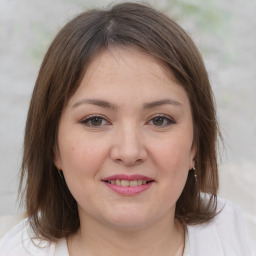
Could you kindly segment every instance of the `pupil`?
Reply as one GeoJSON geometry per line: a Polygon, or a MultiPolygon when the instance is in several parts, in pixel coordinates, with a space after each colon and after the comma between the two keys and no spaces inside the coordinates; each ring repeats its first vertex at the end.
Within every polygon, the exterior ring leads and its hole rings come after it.
{"type": "Polygon", "coordinates": [[[163,118],[161,117],[157,117],[153,119],[154,126],[155,125],[162,125],[163,123],[163,118]]]}
{"type": "Polygon", "coordinates": [[[96,117],[91,120],[92,125],[101,125],[102,123],[102,118],[96,117]]]}

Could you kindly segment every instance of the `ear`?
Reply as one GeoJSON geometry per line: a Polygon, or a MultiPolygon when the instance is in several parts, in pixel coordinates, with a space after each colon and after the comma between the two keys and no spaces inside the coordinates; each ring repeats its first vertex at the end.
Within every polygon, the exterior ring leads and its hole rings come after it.
{"type": "Polygon", "coordinates": [[[192,145],[192,147],[190,153],[190,163],[189,170],[191,170],[194,166],[195,168],[195,158],[197,153],[197,149],[196,145],[192,145]]]}
{"type": "Polygon", "coordinates": [[[57,145],[54,147],[53,154],[53,159],[55,167],[59,170],[62,170],[62,163],[59,150],[58,146],[57,145]]]}

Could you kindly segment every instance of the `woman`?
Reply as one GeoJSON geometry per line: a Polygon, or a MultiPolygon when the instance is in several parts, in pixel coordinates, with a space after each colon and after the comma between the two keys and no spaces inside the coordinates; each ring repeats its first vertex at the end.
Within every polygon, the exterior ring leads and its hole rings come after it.
{"type": "Polygon", "coordinates": [[[24,144],[24,152],[20,188],[24,187],[28,217],[17,225],[4,236],[0,245],[0,255],[71,255],[170,255],[174,256],[189,255],[250,255],[244,235],[239,213],[231,203],[217,198],[218,178],[216,151],[216,142],[219,132],[215,113],[213,97],[208,78],[201,56],[189,36],[172,20],[150,7],[133,3],[114,5],[110,10],[94,10],[83,13],[68,23],[59,33],[51,44],[42,64],[33,93],[27,119],[24,144]]]}

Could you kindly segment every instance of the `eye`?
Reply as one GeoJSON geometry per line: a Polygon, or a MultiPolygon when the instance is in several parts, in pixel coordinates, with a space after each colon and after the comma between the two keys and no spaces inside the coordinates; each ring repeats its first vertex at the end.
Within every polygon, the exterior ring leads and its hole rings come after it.
{"type": "Polygon", "coordinates": [[[160,116],[156,116],[150,120],[149,124],[154,126],[163,127],[174,124],[176,123],[170,118],[162,115],[158,115],[160,116]]]}
{"type": "Polygon", "coordinates": [[[81,121],[81,123],[87,126],[93,127],[102,126],[109,124],[109,122],[104,118],[100,116],[92,116],[90,117],[85,119],[81,121]]]}

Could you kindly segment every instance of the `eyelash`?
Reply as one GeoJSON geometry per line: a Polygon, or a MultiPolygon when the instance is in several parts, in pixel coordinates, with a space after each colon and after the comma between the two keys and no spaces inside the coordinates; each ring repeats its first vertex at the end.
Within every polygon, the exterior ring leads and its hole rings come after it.
{"type": "MultiPolygon", "coordinates": [[[[91,127],[99,127],[103,126],[108,125],[111,123],[105,119],[107,118],[105,118],[99,115],[93,115],[95,116],[91,116],[85,119],[80,122],[81,123],[86,126],[91,127]],[[106,124],[102,124],[102,123],[98,125],[94,125],[90,122],[98,118],[102,122],[104,121],[108,123],[106,124]]],[[[147,121],[147,124],[150,124],[151,121],[152,123],[154,119],[159,118],[164,119],[165,123],[164,125],[156,125],[152,124],[153,126],[160,127],[165,127],[176,123],[173,119],[167,116],[163,115],[157,115],[153,117],[152,117],[148,123],[147,121]]]]}
{"type": "Polygon", "coordinates": [[[98,125],[93,125],[90,123],[89,125],[89,122],[91,122],[97,118],[101,120],[105,120],[108,124],[111,123],[107,121],[106,118],[103,117],[99,115],[93,115],[95,116],[91,116],[81,121],[82,124],[86,126],[93,127],[98,127],[103,126],[102,124],[98,125]]]}
{"type": "Polygon", "coordinates": [[[153,117],[153,119],[152,117],[148,123],[152,122],[154,119],[159,118],[163,119],[165,120],[165,124],[163,125],[157,126],[159,125],[155,125],[153,126],[160,127],[164,127],[172,125],[176,123],[173,119],[167,116],[163,115],[157,115],[153,117]]]}

